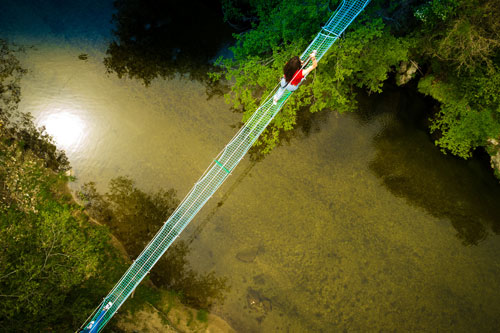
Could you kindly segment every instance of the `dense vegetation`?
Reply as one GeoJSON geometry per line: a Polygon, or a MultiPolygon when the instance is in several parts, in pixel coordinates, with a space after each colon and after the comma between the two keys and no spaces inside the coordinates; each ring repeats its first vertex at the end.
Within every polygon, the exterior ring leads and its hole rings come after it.
{"type": "MultiPolygon", "coordinates": [[[[86,208],[75,203],[66,185],[72,179],[64,174],[70,167],[64,152],[58,150],[43,129],[36,128],[30,115],[22,113],[17,109],[21,94],[19,82],[25,72],[15,55],[20,49],[13,50],[5,41],[0,40],[0,332],[66,332],[73,331],[80,326],[126,269],[126,261],[116,248],[111,245],[111,230],[124,245],[131,258],[135,258],[177,205],[178,201],[173,190],[163,191],[150,195],[137,189],[132,180],[121,176],[110,182],[110,191],[104,196],[99,195],[92,184],[85,186],[81,194],[86,200],[86,208]]],[[[187,304],[208,309],[214,300],[221,300],[227,288],[225,279],[216,277],[213,273],[199,274],[189,269],[186,257],[190,250],[186,243],[178,242],[158,264],[152,272],[152,279],[157,287],[165,287],[178,293],[187,304]]],[[[141,289],[138,294],[152,294],[141,289]]],[[[138,297],[143,301],[151,299],[138,297]]]]}
{"type": "Polygon", "coordinates": [[[19,112],[17,107],[20,97],[19,83],[24,71],[7,43],[0,40],[0,229],[0,331],[70,331],[78,327],[102,296],[100,289],[110,287],[105,281],[114,270],[107,260],[115,252],[108,244],[109,233],[104,228],[89,223],[80,206],[74,204],[66,188],[68,178],[63,173],[69,166],[63,151],[58,151],[48,136],[36,128],[30,116],[19,112]]]}
{"type": "MultiPolygon", "coordinates": [[[[498,20],[500,9],[496,0],[403,0],[399,1],[373,0],[322,60],[319,67],[293,96],[260,138],[253,150],[258,156],[269,152],[284,139],[302,122],[318,111],[333,110],[341,113],[356,110],[358,93],[363,90],[369,93],[381,93],[386,85],[404,85],[411,81],[413,86],[436,101],[436,108],[429,111],[429,131],[442,152],[468,159],[477,147],[485,147],[492,156],[492,163],[500,171],[500,106],[499,101],[500,25],[498,20]]],[[[226,98],[235,110],[243,113],[242,122],[247,120],[261,101],[275,86],[282,74],[282,67],[291,56],[301,53],[341,1],[309,0],[220,0],[224,21],[238,31],[232,58],[219,58],[216,69],[211,69],[210,76],[219,85],[207,84],[209,95],[223,91],[222,86],[228,82],[226,98]]],[[[145,6],[134,0],[115,0],[115,39],[109,46],[105,63],[109,71],[124,76],[141,79],[147,85],[156,77],[171,77],[175,72],[190,73],[192,78],[207,81],[200,73],[219,48],[220,35],[211,30],[202,29],[195,39],[205,43],[201,48],[186,27],[191,25],[212,26],[208,22],[219,22],[216,11],[190,12],[188,18],[173,13],[185,11],[175,6],[145,6]]],[[[220,4],[212,3],[214,9],[220,4]]]]}
{"type": "MultiPolygon", "coordinates": [[[[278,144],[283,133],[296,127],[297,114],[306,110],[316,112],[329,109],[342,112],[356,110],[356,93],[360,89],[379,94],[388,80],[401,85],[411,79],[418,80],[418,91],[433,97],[438,103],[438,110],[431,115],[430,130],[436,138],[435,142],[442,150],[467,159],[476,147],[488,145],[486,140],[500,136],[500,22],[500,7],[497,0],[414,0],[396,1],[372,0],[370,4],[322,60],[318,68],[278,115],[258,143],[265,154],[278,144]]],[[[302,52],[340,1],[311,0],[307,1],[289,0],[222,0],[226,21],[247,26],[248,30],[235,36],[234,59],[219,59],[220,71],[211,75],[216,79],[223,78],[233,83],[227,99],[235,109],[243,112],[246,121],[263,97],[268,95],[282,74],[282,67],[291,56],[302,52]]]]}
{"type": "MultiPolygon", "coordinates": [[[[100,226],[91,222],[81,206],[75,204],[66,188],[69,178],[63,173],[70,167],[66,157],[43,131],[36,128],[30,116],[19,112],[17,108],[21,96],[19,83],[24,71],[6,42],[0,40],[0,331],[70,331],[79,326],[124,270],[119,256],[109,242],[111,229],[133,259],[139,253],[178,202],[172,190],[149,194],[139,190],[130,179],[121,177],[113,180],[107,193],[101,196],[90,183],[81,191],[89,214],[106,225],[100,226]]],[[[487,145],[488,139],[498,139],[500,134],[500,7],[497,0],[373,0],[368,7],[322,60],[318,68],[295,94],[258,143],[261,152],[268,153],[278,144],[285,133],[296,127],[299,113],[332,110],[340,112],[355,111],[357,92],[381,93],[388,81],[401,86],[414,79],[419,91],[436,99],[438,108],[430,116],[430,128],[440,149],[466,159],[476,148],[487,145]]],[[[340,1],[310,0],[221,0],[225,21],[244,32],[235,35],[234,58],[218,60],[219,70],[212,73],[213,78],[232,82],[226,99],[247,119],[281,77],[283,64],[291,57],[304,49],[340,1]]],[[[142,79],[147,84],[157,77],[169,77],[175,73],[173,68],[190,73],[192,62],[208,62],[216,53],[216,31],[199,29],[195,35],[185,25],[212,27],[212,14],[200,15],[203,21],[193,21],[191,16],[175,16],[179,6],[117,0],[115,41],[110,44],[105,65],[119,75],[142,79]],[[192,44],[191,36],[205,44],[192,44]],[[171,42],[163,40],[170,34],[171,42]]],[[[181,241],[160,262],[151,275],[155,285],[174,289],[183,294],[187,303],[207,308],[227,290],[226,281],[212,274],[198,274],[189,269],[186,258],[190,248],[181,241]]],[[[483,229],[464,238],[471,244],[484,238],[483,229]]]]}

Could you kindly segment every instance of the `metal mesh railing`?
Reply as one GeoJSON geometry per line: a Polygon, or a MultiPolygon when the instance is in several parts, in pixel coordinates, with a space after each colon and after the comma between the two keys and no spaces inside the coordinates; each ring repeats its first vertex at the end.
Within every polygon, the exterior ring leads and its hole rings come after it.
{"type": "MultiPolygon", "coordinates": [[[[279,86],[279,84],[264,101],[251,117],[214,160],[188,194],[154,237],[99,306],[89,318],[83,327],[89,332],[99,332],[112,317],[182,231],[225,180],[286,102],[292,92],[287,90],[277,104],[273,104],[272,94],[279,86]]],[[[300,57],[305,61],[313,50],[317,51],[317,60],[319,61],[339,36],[371,0],[344,0],[338,9],[300,57]]]]}

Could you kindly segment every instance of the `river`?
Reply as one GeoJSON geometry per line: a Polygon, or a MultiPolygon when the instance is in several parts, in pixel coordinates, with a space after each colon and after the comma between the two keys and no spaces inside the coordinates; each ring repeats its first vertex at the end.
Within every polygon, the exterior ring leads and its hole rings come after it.
{"type": "MultiPolygon", "coordinates": [[[[492,332],[500,328],[500,237],[500,187],[485,165],[478,160],[465,161],[441,154],[418,123],[419,116],[430,104],[410,89],[391,88],[381,95],[360,97],[359,111],[351,114],[324,113],[310,120],[308,133],[297,131],[295,137],[258,163],[245,158],[226,182],[187,228],[181,237],[191,243],[190,264],[196,270],[203,272],[214,270],[217,275],[227,277],[231,287],[223,304],[216,304],[213,310],[240,332],[423,331],[492,332]]],[[[221,97],[208,98],[203,84],[180,74],[170,80],[155,80],[146,88],[138,80],[122,79],[107,74],[103,63],[108,35],[90,31],[91,38],[64,36],[57,30],[46,28],[44,38],[15,29],[12,22],[7,31],[17,41],[35,46],[21,56],[23,65],[30,70],[22,82],[21,110],[31,112],[39,125],[44,125],[60,147],[66,150],[77,180],[71,187],[75,190],[86,181],[97,181],[99,189],[105,189],[109,178],[129,174],[142,189],[175,188],[182,198],[236,131],[241,115],[232,113],[221,97]]],[[[25,21],[43,14],[22,12],[25,21]]],[[[77,14],[68,8],[68,21],[77,14]]],[[[51,27],[40,18],[38,26],[51,27]]],[[[82,27],[76,20],[71,31],[82,27]]]]}

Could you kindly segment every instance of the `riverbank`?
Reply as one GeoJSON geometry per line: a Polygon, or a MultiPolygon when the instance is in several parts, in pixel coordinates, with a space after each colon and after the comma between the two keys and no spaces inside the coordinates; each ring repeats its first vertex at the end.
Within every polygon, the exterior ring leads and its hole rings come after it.
{"type": "MultiPolygon", "coordinates": [[[[154,285],[150,278],[146,277],[137,288],[137,296],[135,290],[125,304],[122,311],[114,316],[117,318],[111,324],[125,332],[180,332],[184,333],[197,332],[226,333],[235,332],[228,323],[216,315],[210,313],[203,309],[197,309],[187,306],[182,303],[180,294],[160,288],[154,285]]],[[[71,195],[74,204],[79,205],[83,211],[87,214],[89,221],[100,226],[107,225],[93,218],[85,211],[81,200],[76,193],[71,190],[68,182],[66,185],[61,189],[64,194],[71,195]]],[[[132,264],[131,257],[122,243],[114,234],[110,232],[111,244],[121,255],[123,261],[128,265],[132,264]]],[[[103,295],[108,291],[103,290],[103,295]]],[[[70,175],[71,171],[66,172],[70,175]]]]}
{"type": "Polygon", "coordinates": [[[146,301],[132,311],[129,311],[125,314],[118,314],[117,322],[114,323],[116,327],[126,332],[150,332],[167,333],[176,332],[189,333],[194,332],[227,333],[231,333],[235,332],[228,323],[219,317],[203,310],[199,310],[183,305],[176,294],[159,290],[156,290],[160,295],[159,299],[154,304],[146,301]]]}
{"type": "MultiPolygon", "coordinates": [[[[498,195],[492,182],[474,160],[463,161],[442,153],[430,142],[427,132],[416,130],[413,123],[399,121],[410,105],[422,106],[404,94],[393,94],[386,92],[366,100],[363,113],[320,113],[310,116],[311,121],[265,159],[251,166],[246,158],[178,239],[190,241],[189,264],[198,272],[215,271],[218,276],[227,276],[231,289],[224,304],[213,308],[237,330],[245,332],[408,330],[488,331],[498,326],[499,301],[498,224],[498,195]],[[238,254],[254,248],[262,249],[249,259],[238,254]],[[272,306],[264,315],[260,299],[269,300],[272,306]]],[[[177,188],[180,197],[184,196],[212,159],[237,130],[242,115],[233,113],[220,97],[208,100],[203,85],[180,76],[170,81],[156,80],[146,90],[139,82],[103,75],[102,52],[91,52],[85,46],[79,49],[50,44],[40,46],[24,58],[30,70],[24,82],[22,108],[35,114],[37,120],[58,120],[61,115],[71,115],[83,129],[81,137],[66,149],[79,183],[94,180],[102,187],[115,175],[129,174],[142,189],[177,188]],[[89,53],[87,61],[77,57],[83,53],[89,53]]]]}
{"type": "MultiPolygon", "coordinates": [[[[214,270],[219,276],[227,276],[232,287],[223,306],[216,306],[217,314],[227,319],[237,331],[247,331],[326,330],[331,323],[337,328],[366,329],[371,327],[387,328],[395,307],[407,323],[406,328],[416,327],[425,330],[434,325],[445,327],[458,309],[456,294],[463,294],[476,305],[488,296],[489,288],[485,285],[479,292],[471,293],[469,280],[476,280],[479,275],[494,283],[495,278],[490,269],[496,266],[494,220],[496,193],[487,187],[476,163],[442,154],[432,143],[427,132],[416,127],[412,115],[425,112],[426,106],[414,90],[396,89],[362,98],[358,112],[341,115],[334,112],[314,115],[294,137],[260,162],[252,164],[245,158],[233,175],[178,239],[193,240],[188,262],[199,272],[214,270]],[[252,290],[271,301],[272,309],[263,315],[260,309],[249,306],[252,290]],[[251,260],[242,261],[237,254],[256,247],[263,249],[251,260]],[[453,293],[438,297],[434,291],[442,290],[442,280],[453,293]],[[478,247],[462,247],[461,239],[477,243],[478,247]],[[418,306],[428,309],[422,315],[408,310],[418,306]],[[359,301],[351,300],[353,294],[358,295],[359,301]],[[388,316],[379,320],[380,311],[388,316]],[[468,270],[471,264],[477,274],[468,270]],[[376,310],[369,306],[377,302],[376,310]]],[[[178,187],[180,196],[186,193],[211,159],[234,133],[239,115],[228,112],[219,98],[205,101],[203,86],[184,79],[154,82],[148,89],[138,88],[135,81],[118,81],[113,77],[104,80],[93,74],[101,67],[91,67],[81,80],[64,84],[64,70],[79,64],[76,53],[64,63],[58,65],[62,80],[55,81],[54,89],[59,92],[61,86],[78,92],[78,99],[93,107],[85,110],[89,128],[101,140],[94,144],[99,150],[83,148],[73,164],[80,182],[95,179],[103,189],[110,178],[127,171],[140,187],[148,189],[152,183],[164,188],[178,187]],[[82,89],[86,82],[99,82],[100,91],[115,91],[112,104],[95,97],[95,92],[82,89]],[[201,96],[199,100],[190,99],[189,108],[182,106],[187,96],[201,96]],[[107,128],[101,128],[110,113],[116,115],[107,128]],[[138,106],[129,96],[146,96],[138,106]],[[118,83],[122,91],[114,90],[118,83]]],[[[474,313],[491,325],[489,313],[498,307],[493,305],[474,313]]],[[[34,93],[38,86],[32,81],[27,83],[34,93]]],[[[459,322],[454,327],[470,327],[469,323],[459,322]]]]}

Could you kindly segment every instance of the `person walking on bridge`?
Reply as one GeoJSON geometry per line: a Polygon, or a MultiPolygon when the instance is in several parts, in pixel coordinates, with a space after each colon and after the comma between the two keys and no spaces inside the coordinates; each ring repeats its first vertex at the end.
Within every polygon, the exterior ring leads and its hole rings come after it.
{"type": "Polygon", "coordinates": [[[313,64],[306,69],[302,69],[308,62],[301,61],[300,57],[296,56],[292,57],[285,65],[283,69],[284,75],[280,83],[280,87],[276,93],[273,98],[273,104],[277,104],[278,101],[282,96],[285,90],[292,91],[297,90],[300,84],[305,78],[309,73],[317,67],[316,50],[315,50],[310,54],[310,58],[313,64]]]}

